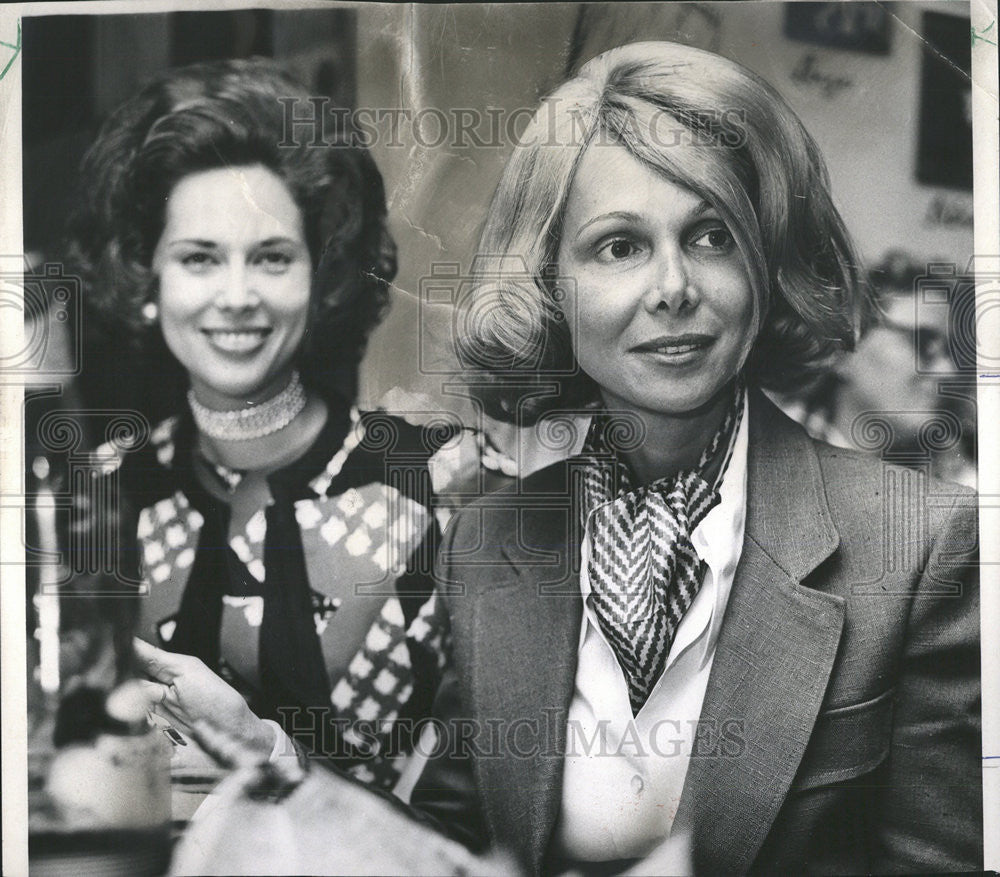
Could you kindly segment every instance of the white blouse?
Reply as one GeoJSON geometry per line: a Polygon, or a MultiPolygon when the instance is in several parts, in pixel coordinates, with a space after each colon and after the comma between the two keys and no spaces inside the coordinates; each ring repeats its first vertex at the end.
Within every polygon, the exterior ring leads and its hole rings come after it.
{"type": "MultiPolygon", "coordinates": [[[[584,604],[574,696],[569,710],[561,808],[554,839],[561,855],[576,861],[599,861],[644,857],[669,836],[687,771],[715,649],[744,538],[749,414],[746,403],[733,454],[720,489],[720,501],[704,518],[691,534],[694,548],[707,567],[703,584],[677,630],[665,669],[638,715],[633,718],[625,676],[590,607],[590,585],[587,573],[590,546],[589,525],[582,544],[580,587],[584,604]]],[[[712,741],[734,729],[705,729],[712,741]]]]}

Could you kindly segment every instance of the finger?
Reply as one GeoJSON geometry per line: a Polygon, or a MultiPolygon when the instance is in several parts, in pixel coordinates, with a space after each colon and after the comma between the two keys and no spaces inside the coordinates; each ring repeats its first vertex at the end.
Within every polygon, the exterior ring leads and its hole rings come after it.
{"type": "Polygon", "coordinates": [[[145,702],[147,710],[153,710],[162,705],[166,701],[168,692],[168,686],[158,682],[146,680],[134,680],[135,690],[140,693],[145,702]]]}
{"type": "Polygon", "coordinates": [[[158,712],[165,719],[167,723],[187,736],[192,738],[192,725],[183,711],[175,711],[165,707],[158,712]]]}
{"type": "Polygon", "coordinates": [[[148,674],[163,683],[170,683],[180,674],[181,670],[178,659],[183,657],[156,647],[138,638],[133,638],[133,645],[134,651],[138,660],[148,674]]]}
{"type": "Polygon", "coordinates": [[[190,737],[191,735],[191,728],[184,716],[177,713],[164,704],[158,704],[152,710],[150,714],[154,726],[160,729],[173,728],[190,737]]]}
{"type": "Polygon", "coordinates": [[[149,692],[145,685],[159,685],[159,683],[148,683],[144,680],[138,679],[130,679],[117,686],[108,696],[105,703],[105,709],[109,716],[119,721],[130,723],[142,721],[150,710],[153,704],[153,693],[149,692]]]}

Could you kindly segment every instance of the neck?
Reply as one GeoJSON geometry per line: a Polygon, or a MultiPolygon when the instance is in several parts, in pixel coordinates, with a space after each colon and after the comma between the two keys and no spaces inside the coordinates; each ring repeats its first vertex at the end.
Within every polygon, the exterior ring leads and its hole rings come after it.
{"type": "Polygon", "coordinates": [[[221,410],[207,406],[199,401],[197,388],[192,387],[188,394],[188,402],[200,432],[214,439],[239,441],[255,439],[283,430],[303,411],[306,401],[306,394],[297,372],[292,372],[289,383],[278,393],[257,404],[234,409],[221,410]]]}
{"type": "Polygon", "coordinates": [[[246,440],[228,440],[209,436],[199,430],[198,442],[203,456],[211,462],[232,469],[246,471],[271,471],[295,460],[310,447],[325,424],[328,416],[327,405],[318,397],[307,391],[306,405],[287,426],[274,433],[246,440]]]}
{"type": "Polygon", "coordinates": [[[197,403],[214,412],[236,412],[265,404],[286,390],[291,384],[296,373],[294,369],[289,368],[275,375],[269,380],[252,391],[236,396],[221,392],[201,381],[191,377],[190,391],[197,403]]]}
{"type": "Polygon", "coordinates": [[[732,386],[727,386],[708,402],[696,410],[679,415],[671,415],[634,408],[617,400],[604,399],[606,407],[629,410],[641,417],[646,429],[645,439],[641,447],[624,455],[641,484],[648,484],[682,470],[696,467],[702,453],[721,424],[731,400],[732,386]]]}
{"type": "Polygon", "coordinates": [[[848,441],[852,441],[852,428],[856,419],[868,411],[872,410],[874,406],[857,396],[848,383],[839,387],[834,399],[834,403],[828,413],[829,421],[836,430],[848,441]]]}

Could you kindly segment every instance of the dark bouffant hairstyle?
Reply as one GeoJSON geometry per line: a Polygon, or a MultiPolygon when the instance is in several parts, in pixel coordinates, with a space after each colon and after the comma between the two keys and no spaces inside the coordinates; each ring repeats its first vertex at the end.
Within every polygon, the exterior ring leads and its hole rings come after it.
{"type": "Polygon", "coordinates": [[[620,144],[645,165],[698,195],[720,212],[737,241],[754,294],[753,341],[744,366],[750,383],[778,390],[788,389],[819,375],[839,352],[849,350],[874,317],[874,305],[852,243],[831,198],[826,170],[818,147],[783,98],[762,79],[736,63],[714,54],[672,42],[643,42],[620,47],[596,57],[542,102],[513,151],[490,207],[472,273],[473,289],[459,322],[458,352],[464,363],[478,372],[477,391],[489,415],[528,424],[547,412],[593,405],[598,401],[596,384],[576,366],[561,285],[557,261],[563,215],[576,169],[587,146],[599,139],[620,144]],[[559,387],[557,394],[538,395],[541,384],[559,387]],[[682,144],[674,137],[678,124],[690,134],[682,144]]]}
{"type": "Polygon", "coordinates": [[[285,116],[303,114],[300,102],[310,97],[306,89],[271,60],[255,59],[202,63],[164,72],[109,117],[82,163],[78,205],[69,225],[68,251],[71,263],[84,279],[85,306],[113,339],[131,339],[137,350],[166,350],[158,333],[143,323],[142,306],[156,297],[156,278],[151,269],[152,255],[164,227],[166,202],[174,186],[186,175],[219,167],[263,165],[282,179],[300,209],[313,267],[311,320],[297,363],[305,380],[320,388],[338,385],[334,375],[354,375],[369,336],[388,308],[389,284],[396,271],[395,248],[387,228],[384,188],[378,168],[350,130],[340,131],[333,145],[315,145],[310,137],[293,138],[285,116]]]}

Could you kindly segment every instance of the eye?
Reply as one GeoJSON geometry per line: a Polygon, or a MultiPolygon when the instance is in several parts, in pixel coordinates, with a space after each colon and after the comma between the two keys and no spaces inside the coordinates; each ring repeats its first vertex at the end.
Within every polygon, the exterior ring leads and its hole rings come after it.
{"type": "Polygon", "coordinates": [[[622,261],[631,257],[641,250],[632,240],[618,237],[607,241],[597,249],[597,260],[603,262],[611,262],[622,261]]]}
{"type": "Polygon", "coordinates": [[[695,249],[726,253],[731,251],[735,246],[735,239],[726,226],[721,224],[715,224],[699,229],[690,240],[690,246],[695,249]]]}
{"type": "Polygon", "coordinates": [[[267,273],[276,274],[280,274],[285,272],[293,260],[292,256],[287,252],[279,250],[268,250],[260,253],[253,259],[253,264],[262,267],[267,273]]]}
{"type": "Polygon", "coordinates": [[[218,258],[210,252],[200,250],[182,254],[180,258],[180,262],[190,273],[197,274],[205,273],[212,267],[218,263],[218,258]]]}

